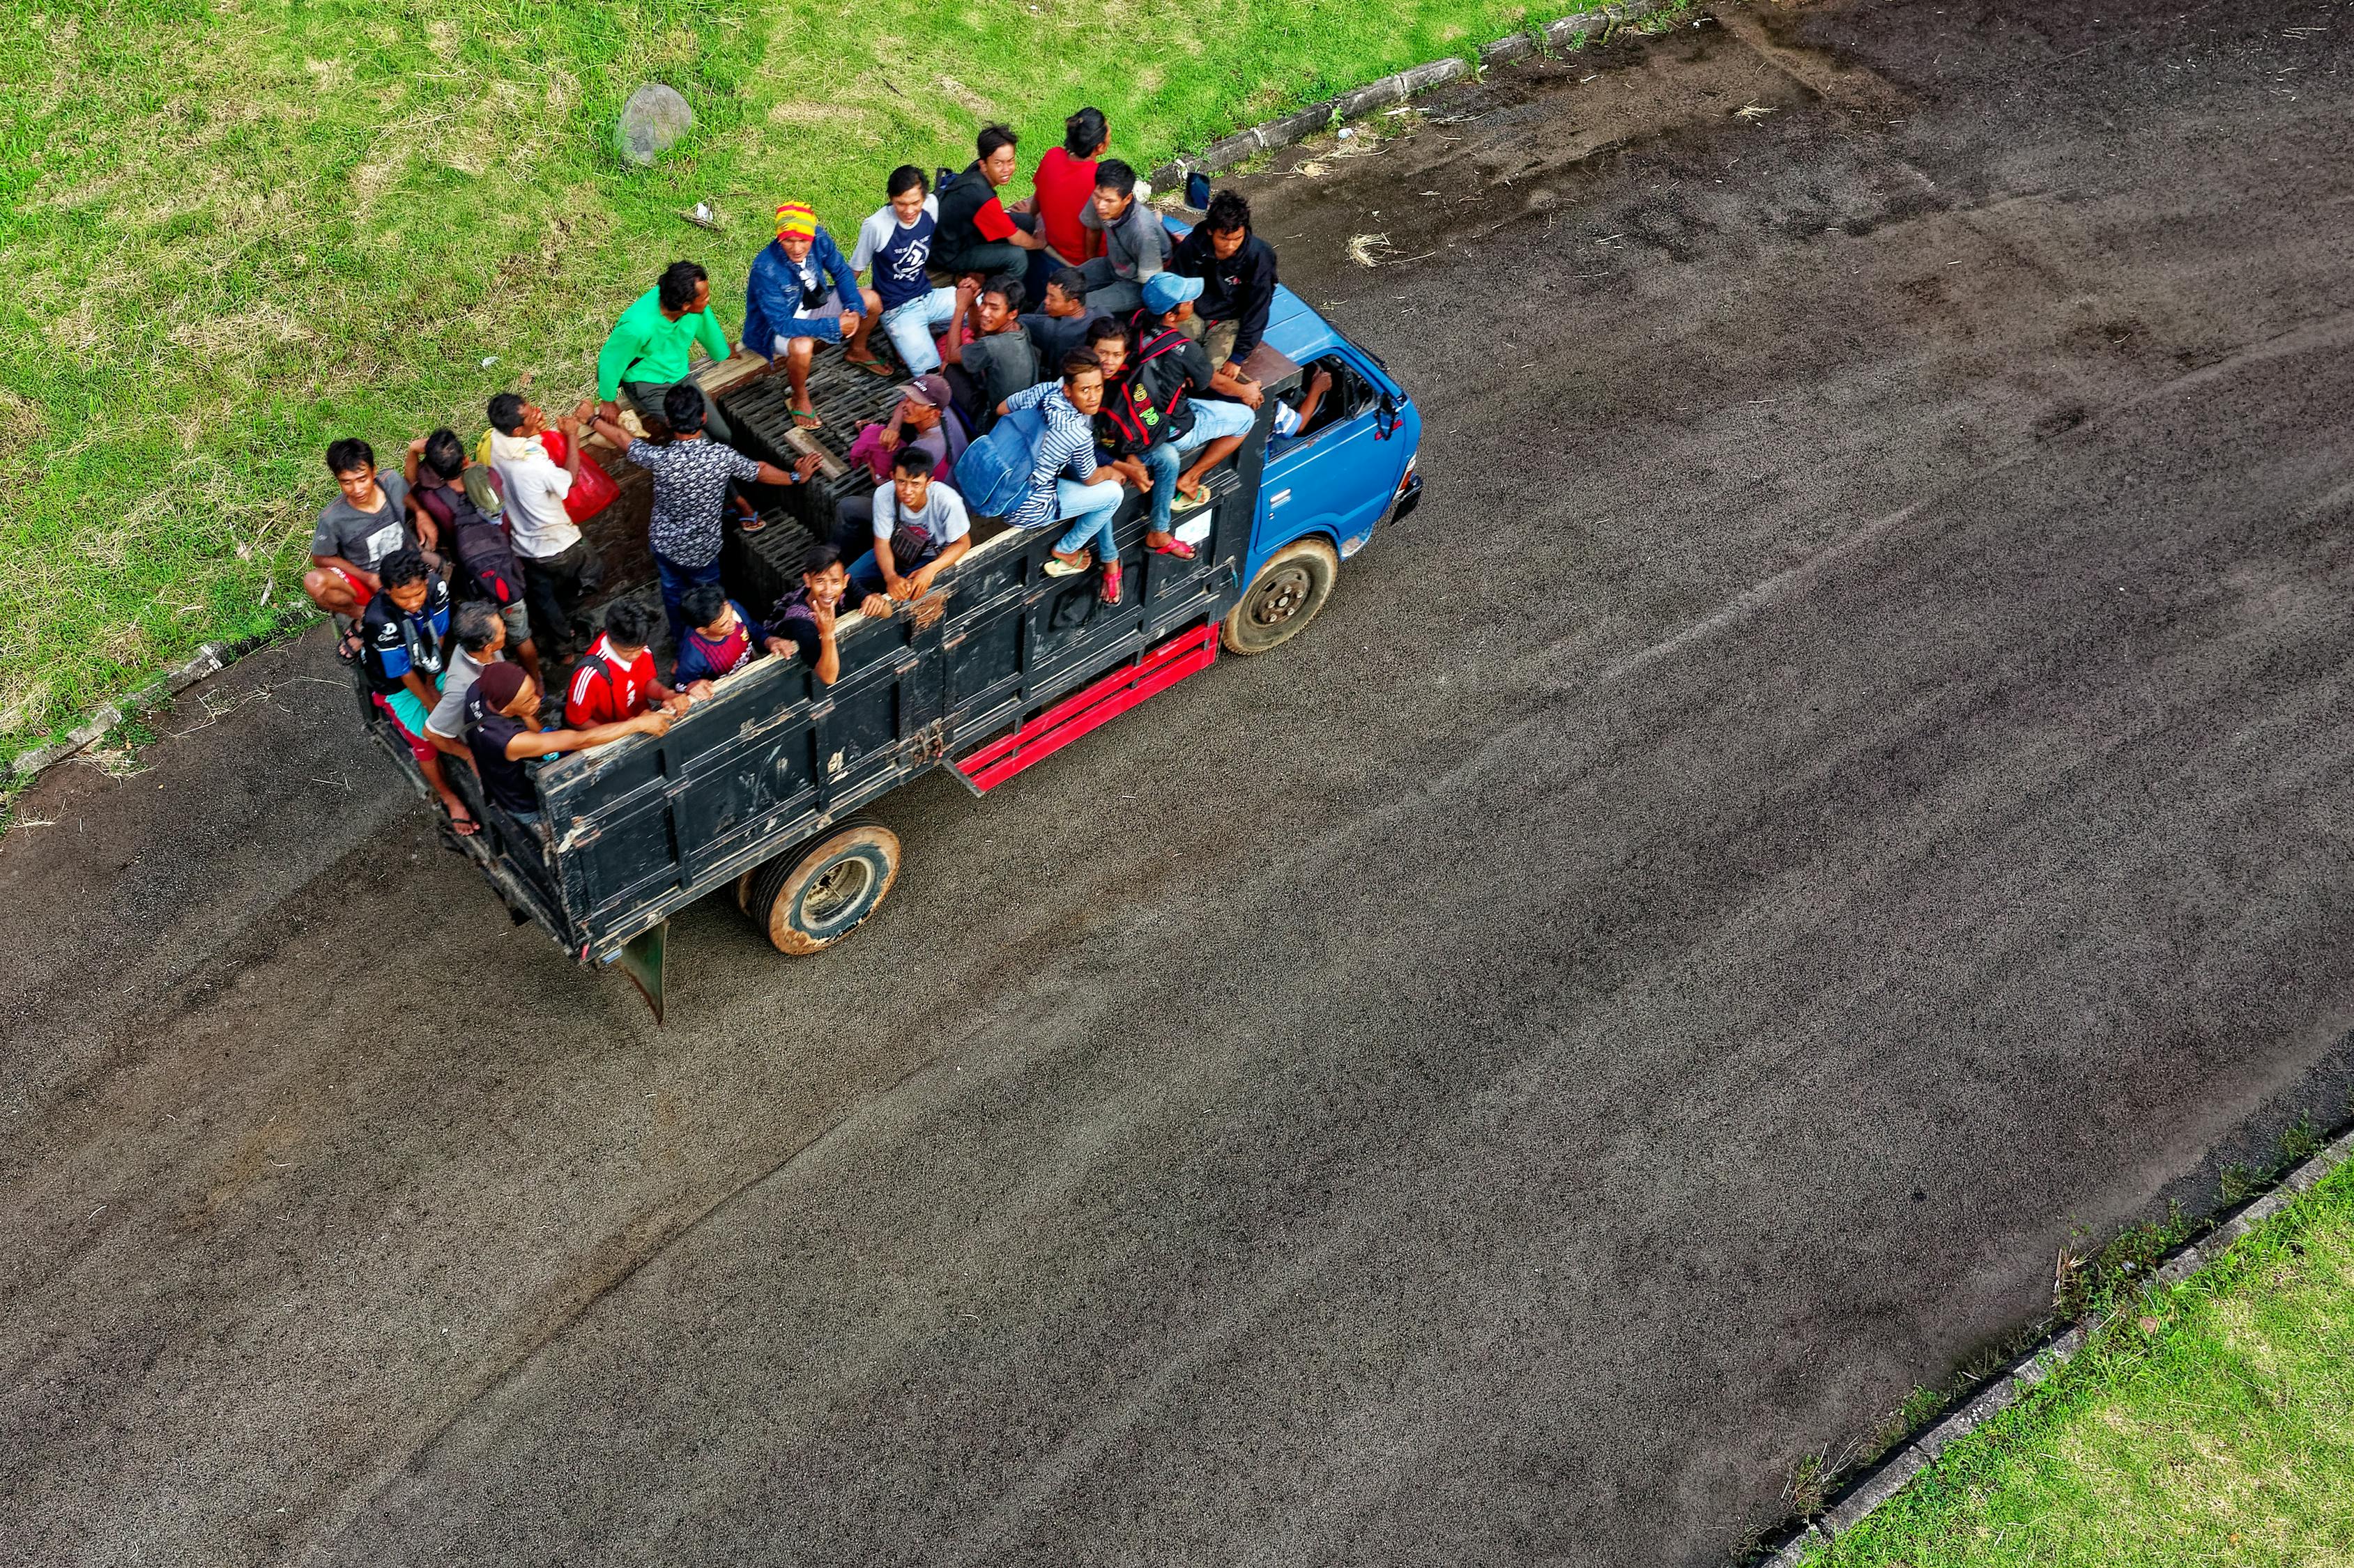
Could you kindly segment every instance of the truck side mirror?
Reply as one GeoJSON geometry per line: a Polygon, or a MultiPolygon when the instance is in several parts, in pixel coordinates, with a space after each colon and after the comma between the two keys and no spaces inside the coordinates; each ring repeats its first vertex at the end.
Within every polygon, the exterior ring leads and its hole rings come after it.
{"type": "Polygon", "coordinates": [[[1390,393],[1384,392],[1380,396],[1375,424],[1376,438],[1384,441],[1394,434],[1401,418],[1401,409],[1395,398],[1390,393]]]}

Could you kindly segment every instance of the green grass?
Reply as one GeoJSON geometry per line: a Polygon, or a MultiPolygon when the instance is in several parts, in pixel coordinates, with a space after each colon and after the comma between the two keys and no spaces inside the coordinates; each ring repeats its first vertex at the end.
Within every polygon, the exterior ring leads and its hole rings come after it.
{"type": "MultiPolygon", "coordinates": [[[[330,494],[320,455],[331,437],[357,433],[386,456],[436,423],[478,428],[482,402],[528,370],[543,390],[582,388],[610,319],[673,258],[709,265],[728,326],[739,324],[743,273],[779,199],[808,198],[843,235],[876,205],[891,165],[965,163],[979,123],[1009,120],[1032,157],[1059,139],[1061,116],[1087,101],[1111,115],[1116,152],[1142,166],[1288,108],[1494,37],[1523,23],[1518,0],[982,0],[895,7],[838,0],[127,0],[0,3],[0,754],[20,751],[187,655],[202,641],[265,630],[297,588],[309,519],[330,494]],[[696,132],[656,170],[627,171],[611,150],[611,122],[630,90],[651,79],[679,88],[698,114],[696,132]],[[706,198],[721,212],[724,235],[690,228],[676,214],[706,198]]],[[[1594,0],[1552,0],[1540,20],[1594,0]]]]}
{"type": "Polygon", "coordinates": [[[1808,1560],[1842,1568],[2223,1568],[2354,1563],[2354,1166],[2347,1166],[2185,1283],[2123,1303],[2119,1319],[2052,1382],[1952,1446],[1889,1505],[1808,1560]]]}

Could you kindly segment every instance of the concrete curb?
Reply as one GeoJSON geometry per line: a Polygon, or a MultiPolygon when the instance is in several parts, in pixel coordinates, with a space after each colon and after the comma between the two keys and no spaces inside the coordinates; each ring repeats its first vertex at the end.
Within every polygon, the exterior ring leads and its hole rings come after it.
{"type": "Polygon", "coordinates": [[[1157,191],[1179,190],[1189,173],[1220,174],[1261,153],[1293,145],[1328,126],[1364,116],[1369,111],[1400,103],[1432,88],[1539,52],[1565,51],[1580,48],[1595,34],[1679,7],[1686,0],[1617,0],[1609,4],[1498,38],[1479,48],[1477,65],[1461,57],[1449,57],[1414,67],[1222,139],[1152,170],[1149,176],[1157,191]]]}
{"type": "MultiPolygon", "coordinates": [[[[1982,1389],[1964,1405],[1885,1460],[1839,1498],[1819,1520],[1811,1521],[1765,1562],[1771,1568],[1795,1568],[1892,1499],[1953,1442],[1973,1431],[2067,1366],[2109,1319],[2095,1316],[2049,1339],[1982,1389]]],[[[2354,1154],[2354,1130],[2349,1130],[2289,1172],[2272,1191],[2200,1239],[2184,1246],[2152,1274],[2137,1297],[2181,1281],[2217,1258],[2229,1246],[2264,1224],[2354,1154]]]]}
{"type": "Polygon", "coordinates": [[[217,673],[247,654],[278,641],[313,617],[286,621],[271,631],[232,641],[207,643],[190,660],[127,697],[95,710],[86,723],[58,742],[19,755],[10,767],[9,788],[23,787],[47,768],[88,748],[129,717],[157,708],[197,682],[217,673]]]}

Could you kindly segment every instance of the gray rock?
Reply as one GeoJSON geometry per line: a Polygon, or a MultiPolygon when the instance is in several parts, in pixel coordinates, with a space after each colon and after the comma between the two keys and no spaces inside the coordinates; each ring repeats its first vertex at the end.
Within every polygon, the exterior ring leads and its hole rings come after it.
{"type": "Polygon", "coordinates": [[[616,127],[616,144],[624,161],[639,166],[649,165],[692,130],[695,119],[690,106],[681,94],[666,85],[652,82],[639,87],[627,101],[616,127]]]}

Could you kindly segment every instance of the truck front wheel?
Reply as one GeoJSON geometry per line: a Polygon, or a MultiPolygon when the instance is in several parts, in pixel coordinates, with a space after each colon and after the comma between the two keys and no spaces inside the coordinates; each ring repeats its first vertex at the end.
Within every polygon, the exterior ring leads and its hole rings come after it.
{"type": "Polygon", "coordinates": [[[1246,657],[1271,651],[1299,632],[1319,613],[1331,593],[1340,560],[1331,546],[1320,539],[1301,539],[1283,547],[1270,557],[1224,621],[1222,639],[1227,651],[1246,657]]]}
{"type": "Polygon", "coordinates": [[[813,955],[846,937],[875,911],[895,884],[902,848],[897,836],[876,823],[855,821],[756,870],[739,887],[739,903],[779,951],[790,955],[813,955]]]}

